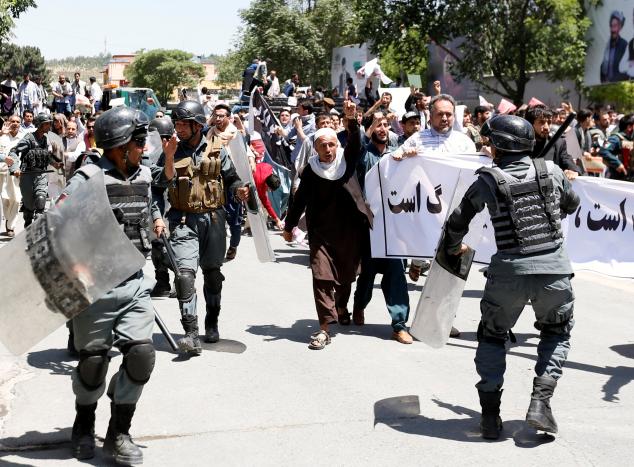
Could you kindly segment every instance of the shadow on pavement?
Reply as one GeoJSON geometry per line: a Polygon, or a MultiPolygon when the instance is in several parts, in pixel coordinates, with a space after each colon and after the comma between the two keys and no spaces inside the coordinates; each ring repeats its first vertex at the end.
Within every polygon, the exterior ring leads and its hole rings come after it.
{"type": "Polygon", "coordinates": [[[285,263],[296,264],[301,266],[310,267],[310,260],[308,255],[300,254],[298,255],[284,256],[280,256],[276,257],[276,262],[281,263],[285,263]]]}
{"type": "MultiPolygon", "coordinates": [[[[634,368],[625,366],[609,367],[611,366],[602,367],[590,364],[581,363],[568,360],[565,364],[565,369],[571,369],[609,376],[609,378],[602,388],[604,395],[603,400],[610,402],[619,402],[618,394],[621,388],[634,380],[634,368]]],[[[634,353],[634,349],[627,348],[630,346],[634,347],[634,344],[625,344],[609,347],[613,350],[620,354],[629,358],[634,353]]],[[[537,360],[537,356],[533,354],[528,354],[511,350],[509,350],[506,355],[520,357],[535,361],[537,360]]],[[[446,345],[474,350],[475,352],[475,347],[468,345],[450,342],[446,345]]],[[[521,344],[523,345],[536,346],[532,344],[521,344]]],[[[526,336],[538,337],[529,334],[526,336]]]]}
{"type": "Polygon", "coordinates": [[[54,375],[70,375],[76,366],[77,358],[69,355],[67,349],[48,349],[29,353],[27,357],[27,363],[33,367],[48,370],[54,375]]]}
{"type": "Polygon", "coordinates": [[[209,351],[224,353],[241,354],[246,351],[247,347],[244,343],[238,341],[227,339],[220,339],[220,341],[216,343],[208,343],[202,342],[202,346],[204,350],[209,351]]]}
{"type": "Polygon", "coordinates": [[[443,402],[437,399],[431,400],[440,407],[462,417],[449,419],[433,419],[421,414],[419,397],[415,395],[408,395],[389,398],[377,401],[374,405],[374,425],[383,424],[393,429],[404,433],[463,442],[498,442],[513,439],[518,447],[530,448],[554,441],[554,437],[550,435],[541,435],[526,426],[524,420],[503,421],[503,428],[499,440],[484,440],[480,435],[479,425],[480,413],[472,409],[443,402]]]}
{"type": "MultiPolygon", "coordinates": [[[[308,343],[311,334],[316,332],[320,329],[316,320],[298,320],[289,328],[281,327],[273,324],[265,325],[256,325],[250,326],[245,330],[252,334],[267,337],[263,340],[269,342],[271,341],[287,340],[304,344],[308,343]]],[[[329,331],[330,335],[334,338],[339,334],[346,335],[354,335],[375,337],[380,339],[387,340],[391,339],[392,331],[391,325],[387,324],[366,324],[362,326],[357,326],[353,324],[346,326],[342,326],[335,324],[331,325],[329,331]]]]}
{"type": "MultiPolygon", "coordinates": [[[[533,333],[514,333],[517,342],[510,345],[512,346],[531,347],[537,348],[537,343],[529,343],[528,340],[533,339],[538,339],[540,335],[533,333]]],[[[477,342],[477,332],[461,332],[459,339],[465,341],[477,342]]]]}

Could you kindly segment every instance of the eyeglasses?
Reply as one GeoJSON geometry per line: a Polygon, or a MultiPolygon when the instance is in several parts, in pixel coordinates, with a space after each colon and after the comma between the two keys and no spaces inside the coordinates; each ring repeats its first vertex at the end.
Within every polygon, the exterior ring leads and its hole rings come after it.
{"type": "Polygon", "coordinates": [[[94,125],[88,125],[87,128],[88,129],[90,130],[94,129],[94,125]]]}
{"type": "Polygon", "coordinates": [[[227,115],[220,115],[216,114],[215,117],[217,119],[222,119],[227,117],[227,115]]]}
{"type": "Polygon", "coordinates": [[[133,138],[132,140],[135,144],[137,147],[141,148],[145,147],[147,138],[145,137],[139,137],[137,138],[133,138]]]}

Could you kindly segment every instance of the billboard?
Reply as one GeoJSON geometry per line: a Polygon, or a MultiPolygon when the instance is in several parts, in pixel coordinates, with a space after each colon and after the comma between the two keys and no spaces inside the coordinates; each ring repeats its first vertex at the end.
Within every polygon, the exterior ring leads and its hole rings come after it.
{"type": "Polygon", "coordinates": [[[342,97],[346,86],[346,78],[353,78],[355,84],[359,95],[362,95],[365,87],[365,79],[359,79],[355,73],[371,59],[371,55],[368,50],[366,43],[334,48],[332,53],[331,74],[331,84],[333,89],[337,88],[342,97]]]}
{"type": "Polygon", "coordinates": [[[601,7],[589,7],[588,14],[592,22],[587,34],[587,38],[590,44],[587,52],[585,68],[585,84],[589,86],[634,79],[634,2],[630,0],[603,0],[601,7]]]}

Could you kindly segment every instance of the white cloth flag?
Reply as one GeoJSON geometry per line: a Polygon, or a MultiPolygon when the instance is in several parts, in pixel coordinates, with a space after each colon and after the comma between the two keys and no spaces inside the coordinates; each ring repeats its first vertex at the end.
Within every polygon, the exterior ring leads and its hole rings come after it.
{"type": "MultiPolygon", "coordinates": [[[[485,157],[458,155],[426,156],[409,157],[401,162],[385,157],[367,173],[365,185],[367,198],[374,215],[374,227],[371,233],[372,256],[379,258],[410,258],[433,257],[444,221],[456,186],[469,187],[476,179],[475,170],[484,165],[491,165],[491,160],[485,157]]],[[[576,213],[567,217],[562,224],[571,262],[576,270],[586,269],[617,277],[634,277],[634,209],[634,183],[579,176],[573,183],[573,188],[580,197],[581,203],[576,213]]],[[[484,234],[476,238],[468,235],[464,241],[476,249],[475,261],[487,264],[496,250],[493,232],[487,208],[472,220],[471,226],[482,225],[484,234]]]]}
{"type": "Polygon", "coordinates": [[[369,77],[375,76],[379,77],[383,84],[389,84],[393,81],[383,73],[379,64],[377,58],[375,58],[366,63],[360,68],[356,72],[358,79],[365,79],[369,77]]]}

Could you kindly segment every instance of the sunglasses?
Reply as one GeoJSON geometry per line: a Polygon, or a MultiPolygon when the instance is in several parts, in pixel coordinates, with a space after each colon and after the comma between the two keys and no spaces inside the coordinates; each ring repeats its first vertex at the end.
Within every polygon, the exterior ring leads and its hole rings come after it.
{"type": "Polygon", "coordinates": [[[87,126],[87,129],[91,130],[94,129],[94,125],[91,125],[87,126]]]}

